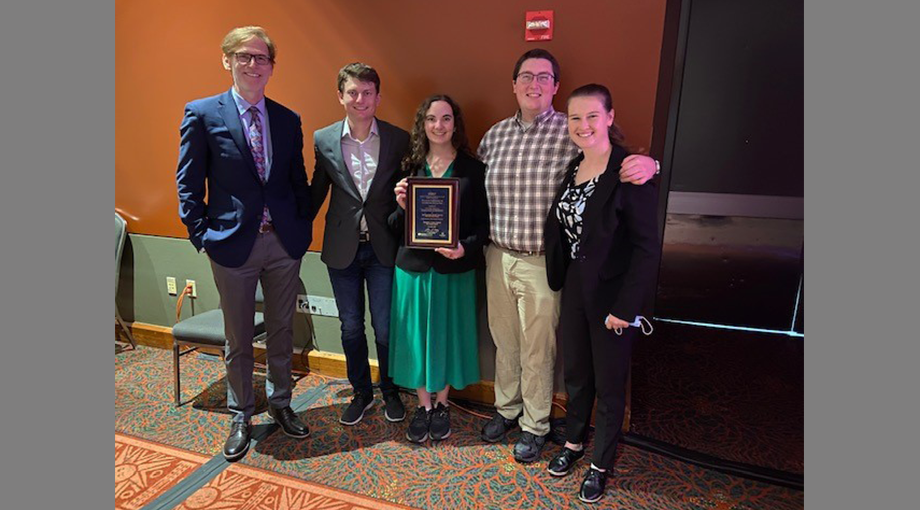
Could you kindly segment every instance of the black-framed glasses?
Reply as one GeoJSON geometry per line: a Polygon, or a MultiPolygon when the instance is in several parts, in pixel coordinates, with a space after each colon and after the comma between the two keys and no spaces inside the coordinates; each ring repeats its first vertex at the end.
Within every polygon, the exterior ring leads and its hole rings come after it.
{"type": "Polygon", "coordinates": [[[257,65],[267,65],[274,62],[269,56],[261,54],[253,54],[241,52],[232,53],[239,64],[247,65],[254,59],[257,65]]]}
{"type": "Polygon", "coordinates": [[[550,73],[540,73],[536,75],[532,73],[528,72],[522,72],[517,75],[517,80],[523,83],[528,84],[532,82],[536,79],[538,83],[546,85],[554,82],[554,75],[550,73]]]}

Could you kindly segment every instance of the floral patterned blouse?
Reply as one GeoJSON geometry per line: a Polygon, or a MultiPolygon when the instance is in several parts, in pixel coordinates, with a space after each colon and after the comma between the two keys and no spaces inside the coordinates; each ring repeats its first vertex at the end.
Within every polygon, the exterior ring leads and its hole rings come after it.
{"type": "Polygon", "coordinates": [[[563,228],[564,240],[569,248],[569,254],[573,261],[577,257],[583,224],[583,216],[588,198],[594,193],[599,175],[581,184],[575,184],[574,178],[569,184],[560,199],[555,211],[556,216],[563,228]]]}

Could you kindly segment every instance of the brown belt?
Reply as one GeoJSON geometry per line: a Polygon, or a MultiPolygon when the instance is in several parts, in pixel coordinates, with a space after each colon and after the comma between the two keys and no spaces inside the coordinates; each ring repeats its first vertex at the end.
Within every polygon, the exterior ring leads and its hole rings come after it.
{"type": "Polygon", "coordinates": [[[524,251],[507,248],[502,247],[495,245],[497,247],[501,250],[513,255],[520,256],[543,256],[545,252],[543,251],[524,251]]]}

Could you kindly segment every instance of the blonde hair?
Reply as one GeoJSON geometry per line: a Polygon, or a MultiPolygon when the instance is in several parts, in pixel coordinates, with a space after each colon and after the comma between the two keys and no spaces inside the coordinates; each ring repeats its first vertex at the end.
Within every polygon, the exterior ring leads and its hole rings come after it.
{"type": "Polygon", "coordinates": [[[246,26],[232,29],[224,38],[221,45],[221,48],[224,54],[229,56],[245,42],[254,37],[261,39],[267,46],[269,53],[269,58],[274,64],[276,52],[274,44],[263,28],[258,26],[246,26]]]}

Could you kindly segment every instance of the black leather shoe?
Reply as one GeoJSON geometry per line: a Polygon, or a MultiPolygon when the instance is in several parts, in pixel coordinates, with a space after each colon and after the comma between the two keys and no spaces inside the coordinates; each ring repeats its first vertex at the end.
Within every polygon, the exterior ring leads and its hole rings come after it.
{"type": "Polygon", "coordinates": [[[552,476],[561,477],[567,475],[576,461],[580,459],[584,456],[584,449],[577,451],[564,447],[560,453],[549,462],[547,470],[552,476]]]}
{"type": "Polygon", "coordinates": [[[504,418],[501,414],[496,412],[489,422],[484,425],[481,431],[481,438],[485,441],[491,443],[497,442],[503,439],[508,431],[518,425],[518,419],[511,420],[504,418]]]}
{"type": "Polygon", "coordinates": [[[372,394],[356,393],[350,405],[347,407],[339,421],[345,425],[354,425],[360,422],[364,415],[365,411],[373,406],[374,399],[372,394]]]}
{"type": "Polygon", "coordinates": [[[398,393],[395,392],[391,393],[385,393],[383,398],[385,402],[384,411],[385,420],[392,422],[400,422],[404,420],[406,415],[405,408],[400,398],[398,393]]]}
{"type": "Polygon", "coordinates": [[[438,403],[431,413],[429,430],[431,439],[437,441],[446,439],[451,435],[449,407],[439,403],[438,403]]]}
{"type": "Polygon", "coordinates": [[[280,427],[285,435],[294,438],[302,439],[307,437],[310,433],[309,429],[298,417],[291,407],[289,406],[280,409],[269,407],[269,414],[280,427]]]}
{"type": "Polygon", "coordinates": [[[593,503],[598,501],[602,498],[605,488],[607,477],[607,472],[602,472],[590,467],[587,472],[581,486],[579,494],[579,499],[584,502],[589,503],[593,503]]]}
{"type": "Polygon", "coordinates": [[[538,436],[526,431],[523,431],[520,438],[514,447],[514,457],[517,462],[522,463],[529,463],[538,460],[546,441],[546,436],[538,436]]]}
{"type": "Polygon", "coordinates": [[[238,460],[244,456],[249,450],[252,429],[250,423],[242,422],[233,422],[231,426],[231,430],[223,448],[223,454],[226,459],[231,462],[238,460]]]}
{"type": "Polygon", "coordinates": [[[427,410],[422,406],[418,406],[414,416],[409,425],[406,436],[408,440],[414,443],[420,443],[426,441],[429,436],[429,429],[431,412],[427,410]]]}

